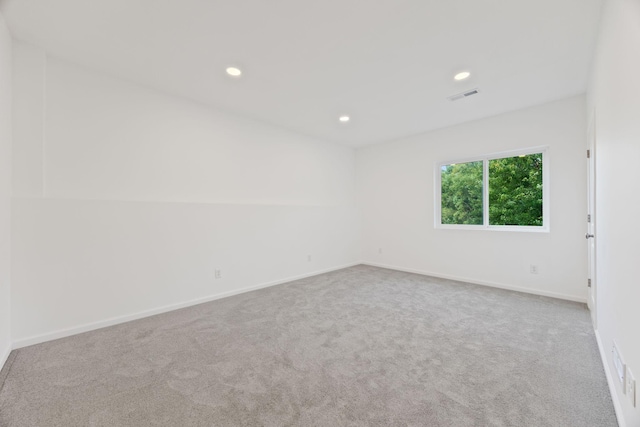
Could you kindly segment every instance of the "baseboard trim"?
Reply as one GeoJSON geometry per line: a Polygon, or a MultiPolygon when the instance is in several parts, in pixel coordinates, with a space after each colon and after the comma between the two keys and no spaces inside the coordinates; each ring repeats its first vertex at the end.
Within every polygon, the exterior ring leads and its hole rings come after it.
{"type": "Polygon", "coordinates": [[[599,332],[595,329],[595,336],[603,365],[607,382],[612,399],[617,420],[620,427],[626,427],[626,422],[625,422],[622,409],[620,405],[620,400],[617,387],[609,365],[607,357],[606,358],[607,353],[604,348],[599,332]]]}
{"type": "Polygon", "coordinates": [[[196,305],[244,293],[314,276],[362,264],[359,262],[355,262],[347,264],[316,271],[256,285],[191,300],[139,312],[133,314],[115,317],[70,328],[55,331],[16,340],[13,343],[13,349],[21,348],[74,335],[99,329],[171,311],[196,305]]]}
{"type": "Polygon", "coordinates": [[[502,289],[537,295],[583,303],[587,304],[587,298],[578,297],[559,293],[543,291],[493,282],[478,280],[474,279],[431,272],[415,269],[390,265],[368,262],[363,262],[361,264],[382,268],[405,272],[440,278],[458,281],[485,286],[502,289]]]}

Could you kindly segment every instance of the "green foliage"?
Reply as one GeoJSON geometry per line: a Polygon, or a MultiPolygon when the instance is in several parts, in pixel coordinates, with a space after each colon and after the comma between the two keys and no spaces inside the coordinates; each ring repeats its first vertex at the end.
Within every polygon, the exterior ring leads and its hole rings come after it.
{"type": "MultiPolygon", "coordinates": [[[[543,170],[542,153],[489,160],[489,225],[542,226],[543,222],[543,180],[543,170]]],[[[483,225],[483,161],[444,165],[441,171],[441,224],[464,224],[483,225]]]]}
{"type": "Polygon", "coordinates": [[[441,176],[441,214],[442,224],[468,224],[481,225],[483,221],[483,161],[447,165],[442,167],[441,176]]]}
{"type": "Polygon", "coordinates": [[[530,155],[490,160],[489,165],[489,221],[491,225],[543,226],[543,173],[542,154],[532,154],[530,155]]]}

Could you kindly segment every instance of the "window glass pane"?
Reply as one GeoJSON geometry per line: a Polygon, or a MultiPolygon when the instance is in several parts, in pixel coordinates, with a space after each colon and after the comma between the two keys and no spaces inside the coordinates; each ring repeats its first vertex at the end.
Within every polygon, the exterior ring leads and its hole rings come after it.
{"type": "Polygon", "coordinates": [[[483,225],[483,161],[471,162],[445,165],[441,167],[441,224],[466,224],[483,225]]]}
{"type": "Polygon", "coordinates": [[[536,154],[524,155],[499,159],[489,160],[489,225],[543,226],[543,160],[541,152],[536,154]]]}

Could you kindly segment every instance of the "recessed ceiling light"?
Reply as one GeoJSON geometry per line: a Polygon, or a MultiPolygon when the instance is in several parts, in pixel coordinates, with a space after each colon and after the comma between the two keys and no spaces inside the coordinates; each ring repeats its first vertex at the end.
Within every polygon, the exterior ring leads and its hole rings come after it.
{"type": "Polygon", "coordinates": [[[226,69],[226,73],[230,76],[235,77],[239,77],[242,75],[242,71],[239,68],[235,67],[227,67],[226,69]]]}
{"type": "Polygon", "coordinates": [[[346,115],[341,115],[338,120],[342,123],[346,123],[350,121],[350,116],[346,115]]]}
{"type": "Polygon", "coordinates": [[[466,71],[458,73],[454,77],[454,79],[457,81],[463,80],[468,78],[469,76],[470,78],[471,73],[467,71],[466,71]]]}

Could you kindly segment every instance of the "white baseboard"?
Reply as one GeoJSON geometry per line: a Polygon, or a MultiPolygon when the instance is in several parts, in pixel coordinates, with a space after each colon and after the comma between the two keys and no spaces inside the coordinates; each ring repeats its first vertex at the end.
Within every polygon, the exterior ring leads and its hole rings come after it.
{"type": "Polygon", "coordinates": [[[275,281],[260,284],[222,293],[211,295],[196,299],[168,305],[127,315],[115,317],[74,327],[20,339],[13,342],[13,349],[16,349],[82,333],[139,319],[179,309],[204,303],[228,297],[235,295],[281,284],[346,268],[362,264],[358,262],[347,264],[290,277],[275,281]]]}
{"type": "Polygon", "coordinates": [[[377,267],[405,272],[446,279],[470,283],[485,286],[520,292],[566,300],[583,303],[587,303],[586,297],[580,297],[558,293],[532,289],[498,283],[494,282],[484,281],[474,279],[443,274],[402,267],[369,262],[362,262],[362,264],[377,267]]]}
{"type": "Polygon", "coordinates": [[[608,362],[607,353],[605,350],[599,334],[597,330],[595,330],[595,335],[600,354],[604,368],[607,381],[612,399],[619,427],[626,427],[626,422],[625,422],[622,409],[620,405],[620,398],[617,387],[608,362]]]}

